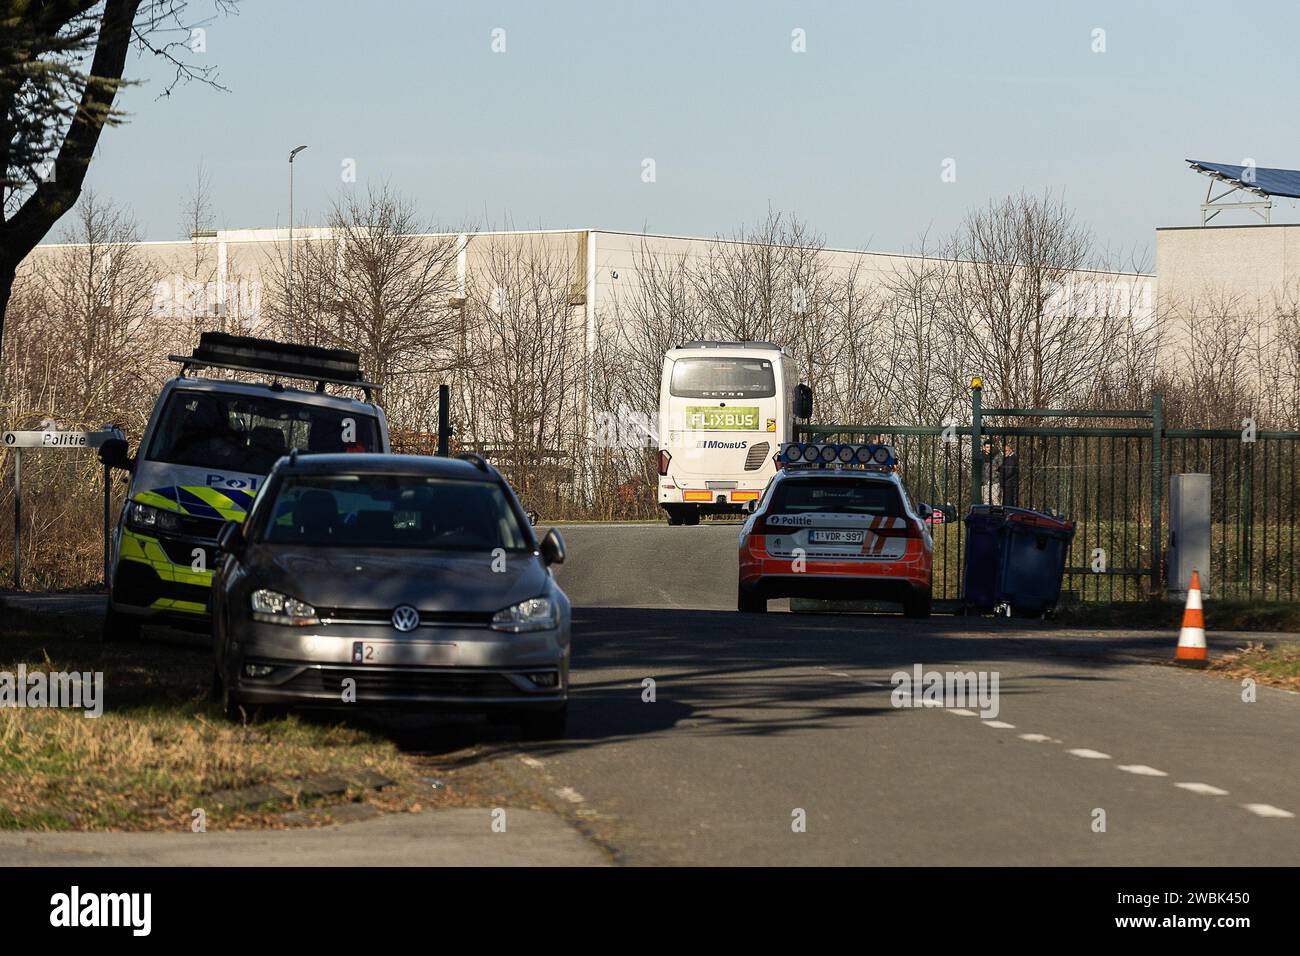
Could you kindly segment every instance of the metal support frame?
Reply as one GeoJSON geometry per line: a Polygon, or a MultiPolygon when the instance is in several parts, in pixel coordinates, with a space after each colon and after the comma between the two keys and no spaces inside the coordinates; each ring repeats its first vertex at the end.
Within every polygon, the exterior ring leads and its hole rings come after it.
{"type": "Polygon", "coordinates": [[[1231,180],[1216,173],[1197,169],[1210,178],[1205,201],[1201,204],[1202,226],[1206,224],[1221,212],[1233,209],[1246,209],[1256,214],[1266,223],[1271,223],[1271,211],[1273,204],[1267,193],[1259,189],[1231,180]],[[1237,192],[1248,192],[1266,198],[1262,201],[1246,201],[1224,202],[1223,200],[1237,192]],[[1216,180],[1229,184],[1230,188],[1216,196],[1212,195],[1216,180]]]}

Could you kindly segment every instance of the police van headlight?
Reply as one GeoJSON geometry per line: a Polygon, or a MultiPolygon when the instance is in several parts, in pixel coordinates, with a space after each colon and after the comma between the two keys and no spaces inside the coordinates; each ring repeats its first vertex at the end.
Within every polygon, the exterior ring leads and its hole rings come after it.
{"type": "Polygon", "coordinates": [[[557,626],[555,604],[547,597],[538,597],[521,602],[498,612],[492,617],[491,628],[514,633],[552,629],[557,626]]]}
{"type": "Polygon", "coordinates": [[[316,610],[313,606],[284,594],[268,589],[260,589],[253,592],[249,598],[254,620],[267,623],[295,626],[305,626],[319,624],[316,610]]]}
{"type": "Polygon", "coordinates": [[[146,533],[169,532],[179,531],[180,525],[180,517],[177,513],[132,501],[127,512],[127,524],[133,530],[146,533]]]}

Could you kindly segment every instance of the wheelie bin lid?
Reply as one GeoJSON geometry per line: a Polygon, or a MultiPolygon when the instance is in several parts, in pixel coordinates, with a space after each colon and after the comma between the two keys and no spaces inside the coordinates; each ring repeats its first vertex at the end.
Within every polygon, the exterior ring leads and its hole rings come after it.
{"type": "Polygon", "coordinates": [[[1021,529],[1054,532],[1064,535],[1072,536],[1075,529],[1074,523],[1063,517],[1020,507],[982,504],[972,506],[964,520],[968,527],[979,525],[985,527],[995,527],[1007,524],[1021,529]]]}

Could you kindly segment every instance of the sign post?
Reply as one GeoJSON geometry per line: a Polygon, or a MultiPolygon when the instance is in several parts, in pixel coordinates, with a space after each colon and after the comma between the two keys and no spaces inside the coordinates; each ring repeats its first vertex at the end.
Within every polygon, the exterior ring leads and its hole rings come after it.
{"type": "MultiPolygon", "coordinates": [[[[97,449],[110,439],[125,439],[122,430],[115,426],[105,426],[102,430],[93,432],[50,429],[39,431],[4,431],[0,439],[4,447],[13,450],[15,463],[14,532],[14,588],[22,589],[21,545],[22,513],[22,461],[23,449],[30,448],[62,449],[66,450],[97,449]]],[[[109,468],[105,466],[103,496],[103,546],[105,583],[108,579],[111,494],[109,468]]]]}

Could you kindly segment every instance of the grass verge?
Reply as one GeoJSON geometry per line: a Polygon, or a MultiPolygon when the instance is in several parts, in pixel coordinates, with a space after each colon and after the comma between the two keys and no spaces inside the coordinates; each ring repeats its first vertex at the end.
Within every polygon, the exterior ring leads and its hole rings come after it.
{"type": "Polygon", "coordinates": [[[1236,679],[1251,678],[1260,683],[1300,691],[1300,643],[1284,643],[1269,647],[1251,641],[1246,647],[1212,660],[1209,669],[1226,677],[1236,679]]]}
{"type": "Polygon", "coordinates": [[[0,671],[15,674],[20,663],[31,671],[103,672],[104,714],[92,719],[79,710],[0,708],[0,829],[73,830],[190,829],[195,808],[204,809],[208,829],[284,826],[278,816],[290,809],[322,810],[321,822],[329,822],[328,801],[365,801],[385,810],[410,810],[432,805],[462,805],[477,798],[469,786],[448,787],[458,769],[437,767],[401,751],[389,735],[352,723],[298,714],[240,726],[224,720],[207,698],[211,677],[211,650],[191,635],[187,641],[161,639],[104,646],[99,643],[97,619],[33,613],[0,606],[5,632],[0,644],[0,671]],[[351,781],[380,773],[397,784],[378,792],[359,784],[331,797],[292,797],[259,806],[225,810],[214,805],[214,793],[268,784],[283,785],[322,775],[351,781]],[[421,782],[421,773],[445,778],[440,789],[421,782]]]}
{"type": "MultiPolygon", "coordinates": [[[[1103,603],[1083,602],[1060,606],[1052,619],[1062,624],[1089,626],[1108,626],[1132,628],[1178,628],[1182,622],[1183,608],[1181,604],[1159,600],[1154,601],[1103,603]]],[[[1222,630],[1300,633],[1300,603],[1207,599],[1204,603],[1204,615],[1207,630],[1222,630]]]]}

